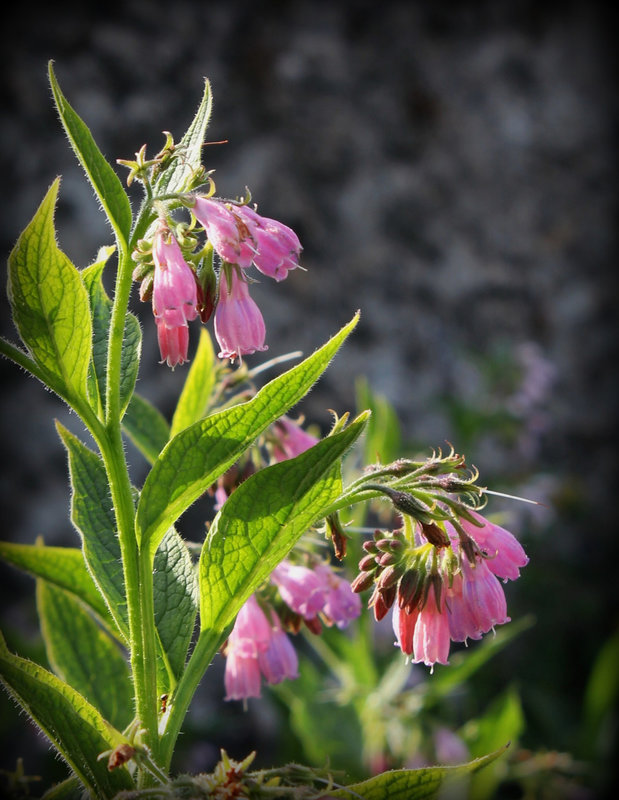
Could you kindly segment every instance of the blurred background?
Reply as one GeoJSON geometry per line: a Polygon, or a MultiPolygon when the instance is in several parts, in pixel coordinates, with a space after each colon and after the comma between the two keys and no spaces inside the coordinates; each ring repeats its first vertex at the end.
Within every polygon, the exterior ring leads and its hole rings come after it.
{"type": "MultiPolygon", "coordinates": [[[[616,404],[616,102],[609,14],[592,2],[355,2],[208,0],[89,2],[17,6],[2,33],[2,211],[0,225],[1,250],[7,255],[56,175],[63,175],[56,221],[60,246],[77,265],[85,267],[112,236],[60,128],[47,83],[47,61],[53,58],[60,85],[110,161],[131,157],[145,142],[151,155],[161,149],[164,129],[180,139],[201,98],[204,76],[212,82],[214,109],[209,138],[203,161],[214,173],[219,196],[238,197],[248,185],[261,213],[293,226],[304,244],[303,265],[282,284],[263,281],[251,291],[265,316],[270,357],[299,349],[309,353],[361,309],[360,327],[300,409],[326,432],[330,412],[355,410],[361,381],[395,410],[404,452],[426,453],[449,442],[481,470],[481,482],[493,489],[540,501],[539,507],[497,499],[489,506],[521,540],[531,559],[520,581],[506,588],[511,616],[531,623],[470,678],[465,717],[478,718],[508,689],[519,697],[518,747],[544,758],[540,796],[601,797],[611,787],[616,718],[618,630],[616,525],[614,521],[616,404]]],[[[3,360],[0,424],[3,539],[75,546],[78,538],[69,523],[65,456],[53,428],[53,417],[82,432],[58,400],[3,360]]],[[[211,768],[222,742],[236,758],[258,746],[260,765],[310,757],[302,735],[291,738],[284,696],[268,693],[246,711],[221,701],[218,677],[197,704],[177,768],[196,771],[211,768]]],[[[2,695],[0,769],[11,770],[21,754],[28,773],[62,778],[63,769],[2,695]]],[[[37,633],[32,581],[2,566],[3,627],[25,654],[45,659],[37,633]]],[[[169,415],[184,376],[159,364],[150,308],[138,307],[145,333],[139,390],[169,415]]],[[[0,333],[15,341],[6,297],[0,299],[0,333]]],[[[522,784],[497,784],[495,796],[522,797],[522,784]]],[[[146,469],[136,454],[136,473],[146,469]]]]}

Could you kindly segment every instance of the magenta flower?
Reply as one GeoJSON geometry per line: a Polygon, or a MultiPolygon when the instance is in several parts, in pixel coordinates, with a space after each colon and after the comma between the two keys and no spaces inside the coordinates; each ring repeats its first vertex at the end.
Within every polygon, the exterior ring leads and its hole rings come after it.
{"type": "Polygon", "coordinates": [[[478,526],[463,519],[460,521],[464,530],[477,545],[486,558],[485,562],[492,573],[500,578],[515,580],[520,576],[519,568],[526,566],[529,560],[523,548],[514,536],[503,528],[490,522],[476,512],[471,511],[472,516],[482,525],[478,526]]]}
{"type": "Polygon", "coordinates": [[[346,627],[348,623],[359,616],[361,611],[361,603],[360,596],[353,592],[349,582],[335,573],[328,564],[319,564],[314,571],[322,580],[327,588],[326,600],[322,609],[322,614],[333,624],[342,629],[346,627]]]}
{"type": "Polygon", "coordinates": [[[296,457],[317,443],[318,439],[305,431],[296,423],[285,416],[283,416],[273,424],[272,428],[276,435],[277,439],[273,448],[273,454],[276,460],[279,462],[296,457]]]}
{"type": "Polygon", "coordinates": [[[187,322],[193,320],[197,315],[197,289],[194,273],[184,259],[179,245],[168,229],[165,221],[161,220],[153,241],[153,258],[155,265],[153,284],[152,303],[158,334],[158,339],[162,360],[172,367],[187,361],[188,335],[187,322]]]}
{"type": "Polygon", "coordinates": [[[256,252],[252,261],[257,269],[267,276],[279,281],[287,277],[288,271],[298,266],[299,259],[302,248],[299,239],[293,230],[284,224],[276,220],[260,216],[257,212],[247,206],[239,206],[234,210],[246,223],[256,246],[256,252]]]}
{"type": "Polygon", "coordinates": [[[256,250],[254,242],[249,228],[240,217],[231,211],[223,202],[195,195],[195,204],[191,211],[204,228],[207,236],[217,254],[225,261],[232,264],[237,264],[244,269],[251,266],[256,250]]]}
{"type": "Polygon", "coordinates": [[[293,611],[307,620],[313,619],[323,608],[326,602],[329,589],[323,578],[313,570],[300,565],[294,565],[285,559],[274,570],[271,575],[272,582],[276,585],[283,600],[293,611]]]}
{"type": "Polygon", "coordinates": [[[266,335],[263,317],[258,307],[249,294],[248,284],[235,268],[222,270],[220,282],[219,299],[215,313],[214,324],[215,335],[220,347],[219,357],[234,359],[243,355],[265,350],[264,340],[266,335]]]}

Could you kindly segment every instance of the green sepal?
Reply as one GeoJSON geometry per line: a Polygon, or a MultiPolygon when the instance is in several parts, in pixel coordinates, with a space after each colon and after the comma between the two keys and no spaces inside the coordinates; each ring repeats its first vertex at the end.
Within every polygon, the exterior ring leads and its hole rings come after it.
{"type": "Polygon", "coordinates": [[[128,666],[117,645],[97,624],[82,604],[66,591],[57,588],[41,579],[37,579],[37,607],[48,660],[55,674],[82,694],[117,729],[124,729],[132,719],[133,696],[128,666]]]}
{"type": "Polygon", "coordinates": [[[52,673],[34,663],[11,653],[6,646],[4,639],[0,633],[0,679],[12,697],[41,729],[94,797],[101,798],[111,798],[120,791],[135,788],[132,779],[125,766],[109,772],[105,760],[97,760],[100,754],[127,741],[123,735],[103,718],[99,711],[74,689],[52,673]]]}
{"type": "Polygon", "coordinates": [[[353,421],[346,429],[321,441],[297,457],[270,466],[252,475],[232,493],[215,518],[201,552],[199,565],[201,630],[215,643],[232,622],[244,602],[260,586],[308,528],[323,517],[326,510],[341,494],[342,488],[339,460],[362,432],[368,417],[367,411],[353,421]]]}
{"type": "Polygon", "coordinates": [[[87,293],[77,269],[57,246],[54,224],[54,214],[59,184],[58,178],[52,185],[33,218],[19,238],[9,257],[8,283],[7,289],[15,323],[21,338],[39,369],[38,376],[74,407],[87,398],[87,377],[90,358],[92,327],[87,293]]]}
{"type": "Polygon", "coordinates": [[[71,144],[94,189],[110,223],[123,250],[126,250],[132,223],[132,214],[129,200],[118,177],[99,149],[89,129],[67,101],[60,89],[50,61],[49,66],[49,81],[61,121],[71,144]]]}
{"type": "Polygon", "coordinates": [[[136,530],[141,548],[149,547],[151,552],[155,551],[165,532],[180,516],[252,443],[265,428],[285,413],[303,397],[328,366],[329,362],[358,321],[358,314],[352,321],[315,353],[293,368],[265,385],[251,400],[214,414],[182,431],[163,449],[146,479],[138,505],[136,530]]]}

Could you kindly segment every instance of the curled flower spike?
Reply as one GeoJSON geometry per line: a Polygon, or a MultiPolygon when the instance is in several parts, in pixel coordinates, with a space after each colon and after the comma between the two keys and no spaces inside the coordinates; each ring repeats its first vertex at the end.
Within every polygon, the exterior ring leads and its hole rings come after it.
{"type": "Polygon", "coordinates": [[[246,280],[235,268],[231,267],[222,269],[220,281],[219,298],[214,319],[214,327],[215,335],[220,347],[219,357],[234,359],[243,355],[266,350],[264,342],[266,333],[263,317],[255,301],[251,298],[246,280]]]}
{"type": "Polygon", "coordinates": [[[157,327],[159,345],[162,359],[171,367],[182,364],[187,360],[188,334],[187,322],[193,320],[197,315],[197,289],[194,273],[184,259],[180,246],[169,230],[166,223],[162,220],[155,234],[152,252],[155,265],[152,292],[152,305],[157,327]]]}

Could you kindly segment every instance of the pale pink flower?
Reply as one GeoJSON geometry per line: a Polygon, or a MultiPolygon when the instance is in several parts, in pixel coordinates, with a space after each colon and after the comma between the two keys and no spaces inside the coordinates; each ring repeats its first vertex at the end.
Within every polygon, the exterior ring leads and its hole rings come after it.
{"type": "Polygon", "coordinates": [[[435,663],[447,664],[450,646],[450,637],[448,620],[444,610],[438,608],[434,585],[431,585],[426,602],[420,610],[415,626],[413,636],[413,662],[422,663],[432,667],[435,663]]]}
{"type": "Polygon", "coordinates": [[[275,433],[277,438],[273,448],[273,454],[276,460],[279,462],[296,457],[317,443],[318,439],[305,431],[296,423],[285,416],[283,416],[273,424],[272,428],[275,433]]]}
{"type": "Polygon", "coordinates": [[[264,343],[266,333],[263,317],[258,307],[249,294],[248,284],[236,269],[224,270],[221,274],[218,305],[215,312],[214,325],[215,335],[220,347],[219,357],[232,359],[267,349],[264,343]]]}
{"type": "Polygon", "coordinates": [[[482,525],[478,526],[463,519],[460,520],[462,527],[475,543],[486,557],[485,561],[489,569],[499,578],[515,580],[520,576],[519,568],[526,566],[529,560],[524,550],[516,538],[507,530],[487,520],[477,512],[471,511],[472,516],[482,525]]]}
{"type": "Polygon", "coordinates": [[[359,616],[361,611],[361,600],[359,594],[353,592],[348,581],[335,573],[328,564],[319,564],[314,571],[322,580],[327,588],[326,600],[321,610],[323,615],[333,624],[342,629],[346,627],[348,623],[359,616]]]}
{"type": "Polygon", "coordinates": [[[477,630],[482,633],[486,633],[498,624],[503,624],[511,620],[508,616],[504,591],[498,579],[489,569],[487,560],[478,560],[473,567],[465,557],[462,561],[462,596],[477,630]]]}
{"type": "Polygon", "coordinates": [[[246,206],[239,206],[233,211],[245,221],[256,246],[256,252],[253,258],[253,262],[257,269],[267,276],[279,281],[286,278],[289,270],[297,267],[302,248],[296,233],[286,225],[276,220],[261,216],[254,210],[246,206]]]}
{"type": "Polygon", "coordinates": [[[167,227],[166,223],[162,219],[153,239],[153,258],[155,266],[153,281],[152,305],[158,332],[158,339],[162,360],[172,367],[187,361],[188,335],[187,322],[193,320],[197,315],[197,289],[194,273],[184,259],[180,246],[167,227]]]}
{"type": "Polygon", "coordinates": [[[267,650],[271,637],[271,626],[253,594],[241,608],[238,614],[227,644],[224,680],[226,691],[226,700],[260,697],[260,679],[259,654],[267,650]]]}
{"type": "Polygon", "coordinates": [[[285,679],[294,679],[298,677],[298,660],[296,652],[288,636],[282,628],[280,621],[276,614],[271,610],[272,629],[271,636],[267,649],[259,653],[258,662],[262,673],[269,684],[278,684],[285,679]]]}
{"type": "Polygon", "coordinates": [[[285,603],[296,613],[308,620],[313,618],[324,608],[329,590],[322,577],[313,570],[301,565],[295,565],[284,559],[272,572],[271,579],[278,588],[280,595],[285,603]]]}
{"type": "Polygon", "coordinates": [[[478,627],[476,616],[473,614],[473,610],[463,598],[463,578],[461,572],[453,575],[453,584],[446,589],[445,603],[451,639],[456,642],[466,642],[468,638],[477,640],[482,638],[482,632],[478,627]]]}
{"type": "Polygon", "coordinates": [[[251,264],[256,252],[255,245],[248,226],[221,201],[195,195],[195,204],[192,209],[193,214],[204,228],[207,236],[215,251],[225,261],[247,269],[251,264]]]}

